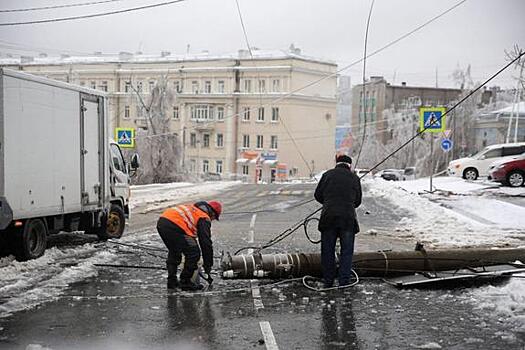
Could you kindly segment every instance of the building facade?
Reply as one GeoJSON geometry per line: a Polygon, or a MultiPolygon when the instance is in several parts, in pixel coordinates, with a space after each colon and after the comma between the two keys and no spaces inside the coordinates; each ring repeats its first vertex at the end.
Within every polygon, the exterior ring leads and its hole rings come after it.
{"type": "MultiPolygon", "coordinates": [[[[43,57],[0,60],[1,66],[106,91],[109,97],[109,111],[112,127],[146,129],[147,125],[143,105],[137,102],[139,94],[145,101],[161,78],[167,80],[176,97],[171,108],[170,130],[178,135],[183,155],[179,161],[186,171],[196,173],[218,173],[225,177],[240,175],[249,180],[268,181],[290,177],[305,177],[332,166],[335,152],[336,94],[336,64],[301,55],[299,49],[291,48],[290,51],[269,51],[255,50],[252,57],[246,49],[232,55],[216,56],[204,54],[191,57],[173,55],[166,51],[158,56],[124,53],[111,56],[98,54],[92,57],[67,57],[55,58],[43,57]]],[[[140,132],[136,140],[140,143],[140,132]]]]}
{"type": "Polygon", "coordinates": [[[525,102],[518,103],[514,103],[507,107],[491,112],[482,114],[476,117],[474,126],[475,140],[475,146],[478,151],[490,145],[506,143],[508,138],[508,142],[525,142],[525,102]]]}
{"type": "Polygon", "coordinates": [[[383,110],[391,108],[398,112],[401,108],[406,108],[408,103],[410,108],[422,106],[446,106],[453,101],[457,100],[461,93],[460,89],[422,87],[417,87],[407,86],[405,82],[398,86],[389,84],[382,76],[372,76],[364,85],[360,84],[353,87],[352,92],[352,130],[355,135],[362,133],[366,116],[367,125],[371,126],[368,130],[377,133],[378,139],[385,143],[390,139],[390,135],[388,122],[383,117],[383,110]],[[363,96],[364,89],[366,96],[363,96]]]}

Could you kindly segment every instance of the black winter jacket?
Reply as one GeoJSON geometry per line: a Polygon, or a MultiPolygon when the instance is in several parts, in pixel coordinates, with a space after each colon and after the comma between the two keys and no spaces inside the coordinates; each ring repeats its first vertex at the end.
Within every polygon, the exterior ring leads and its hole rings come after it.
{"type": "Polygon", "coordinates": [[[349,229],[356,233],[359,232],[359,226],[357,220],[355,208],[360,206],[362,198],[362,191],[359,177],[351,171],[349,167],[344,164],[338,164],[336,167],[324,173],[321,178],[315,191],[314,197],[323,207],[318,227],[321,232],[331,228],[349,229]]]}

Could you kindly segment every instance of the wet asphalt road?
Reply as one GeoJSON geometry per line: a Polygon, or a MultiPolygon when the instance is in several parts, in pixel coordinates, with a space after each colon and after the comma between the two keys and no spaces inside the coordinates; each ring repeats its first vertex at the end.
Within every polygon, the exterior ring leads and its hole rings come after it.
{"type": "MultiPolygon", "coordinates": [[[[62,349],[349,349],[400,349],[423,348],[464,349],[524,349],[525,335],[508,329],[508,325],[502,320],[475,310],[464,298],[465,288],[426,290],[399,290],[379,280],[363,280],[355,287],[342,291],[319,293],[308,290],[299,282],[264,286],[274,281],[225,281],[216,276],[213,288],[204,294],[170,293],[165,290],[165,270],[106,268],[101,267],[97,276],[69,286],[58,299],[0,320],[0,349],[7,349],[62,349]],[[260,303],[254,303],[254,293],[251,287],[260,289],[260,303]]],[[[220,222],[214,222],[213,231],[216,256],[222,251],[232,252],[247,245],[249,226],[252,215],[235,213],[273,207],[284,211],[257,214],[255,228],[255,244],[265,242],[318,207],[314,202],[288,210],[285,208],[312,198],[314,185],[241,185],[215,197],[224,202],[225,213],[220,222]]],[[[377,201],[365,195],[364,206],[359,212],[362,234],[358,235],[356,250],[413,249],[415,242],[380,235],[385,230],[391,230],[406,213],[398,212],[393,204],[377,201]],[[366,234],[369,229],[377,230],[377,235],[366,234]]],[[[126,242],[133,244],[146,244],[163,248],[154,228],[158,213],[142,211],[139,207],[126,232],[126,242]]],[[[103,242],[98,248],[118,252],[118,259],[113,263],[163,267],[162,251],[145,251],[103,242]]],[[[301,231],[297,233],[267,252],[319,251],[319,247],[308,242],[301,231]]],[[[62,235],[54,238],[54,245],[79,245],[92,242],[94,238],[62,235]]]]}

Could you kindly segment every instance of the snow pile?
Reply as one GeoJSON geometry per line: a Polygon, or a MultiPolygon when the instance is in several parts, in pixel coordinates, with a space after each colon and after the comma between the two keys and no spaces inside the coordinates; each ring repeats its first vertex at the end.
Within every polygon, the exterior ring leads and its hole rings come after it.
{"type": "Polygon", "coordinates": [[[497,316],[509,320],[517,328],[521,331],[525,331],[525,280],[519,278],[525,278],[525,275],[517,275],[518,277],[513,278],[505,285],[501,287],[489,286],[473,290],[470,294],[470,301],[477,309],[485,311],[490,311],[497,316]]]}
{"type": "Polygon", "coordinates": [[[180,182],[179,183],[157,184],[134,186],[131,187],[131,194],[130,205],[131,209],[144,205],[149,205],[146,211],[149,211],[165,207],[166,202],[173,203],[177,203],[188,200],[200,196],[212,196],[221,191],[240,184],[242,182],[234,181],[219,181],[215,182],[206,182],[197,184],[180,182]]]}
{"type": "Polygon", "coordinates": [[[412,238],[432,246],[461,246],[484,245],[502,246],[511,243],[519,244],[521,242],[514,236],[525,233],[525,208],[493,199],[473,197],[449,200],[435,200],[437,196],[426,195],[421,196],[400,188],[397,184],[403,184],[407,182],[391,182],[380,179],[370,179],[363,182],[369,185],[369,194],[392,204],[411,213],[410,217],[403,217],[398,224],[397,232],[387,234],[412,238]],[[496,211],[488,214],[495,207],[496,211]],[[482,216],[486,215],[489,219],[482,216]]]}
{"type": "Polygon", "coordinates": [[[71,249],[59,249],[55,247],[47,250],[41,258],[24,262],[12,261],[7,265],[0,268],[0,299],[7,300],[0,307],[0,318],[8,316],[15,312],[32,308],[41,304],[58,298],[69,285],[97,275],[97,268],[92,264],[115,262],[117,258],[116,254],[110,250],[100,251],[90,243],[83,246],[71,249]]]}

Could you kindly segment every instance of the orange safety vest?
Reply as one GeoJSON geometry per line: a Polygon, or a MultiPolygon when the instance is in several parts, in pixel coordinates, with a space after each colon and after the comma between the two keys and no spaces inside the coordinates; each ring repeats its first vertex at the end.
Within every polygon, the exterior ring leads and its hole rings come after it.
{"type": "Polygon", "coordinates": [[[183,204],[170,208],[166,209],[160,216],[169,220],[178,226],[183,229],[186,234],[192,237],[197,237],[197,224],[199,219],[203,218],[208,220],[212,220],[211,219],[208,214],[192,204],[183,204]]]}

